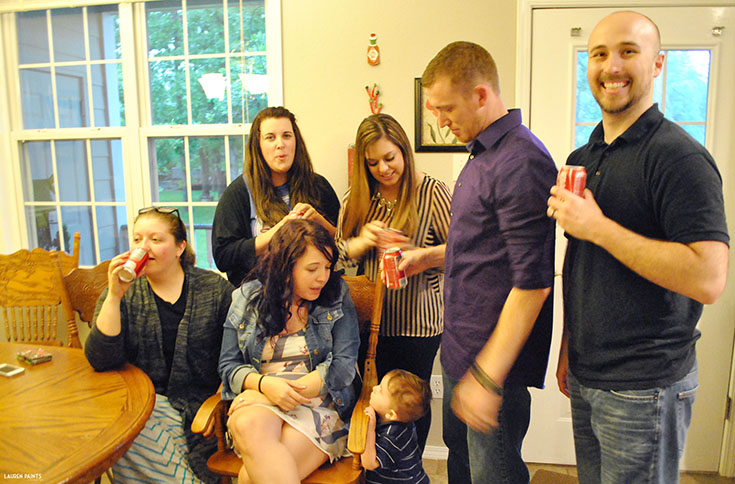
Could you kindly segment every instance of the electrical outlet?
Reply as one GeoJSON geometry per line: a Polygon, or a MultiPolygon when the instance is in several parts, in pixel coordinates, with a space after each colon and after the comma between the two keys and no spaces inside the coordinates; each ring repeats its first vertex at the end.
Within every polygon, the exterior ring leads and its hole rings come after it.
{"type": "Polygon", "coordinates": [[[441,375],[432,375],[430,381],[430,386],[432,393],[432,398],[442,398],[443,394],[443,381],[441,375]]]}

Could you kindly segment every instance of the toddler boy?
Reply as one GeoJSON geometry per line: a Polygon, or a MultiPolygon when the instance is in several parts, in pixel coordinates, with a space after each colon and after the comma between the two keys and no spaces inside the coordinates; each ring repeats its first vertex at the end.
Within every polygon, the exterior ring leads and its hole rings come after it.
{"type": "Polygon", "coordinates": [[[430,481],[422,466],[422,456],[419,450],[414,421],[423,416],[429,408],[431,393],[428,383],[411,372],[396,369],[387,373],[378,385],[373,388],[370,400],[370,406],[364,409],[369,421],[365,452],[361,456],[362,465],[367,469],[366,482],[379,484],[396,483],[428,484],[430,481]]]}

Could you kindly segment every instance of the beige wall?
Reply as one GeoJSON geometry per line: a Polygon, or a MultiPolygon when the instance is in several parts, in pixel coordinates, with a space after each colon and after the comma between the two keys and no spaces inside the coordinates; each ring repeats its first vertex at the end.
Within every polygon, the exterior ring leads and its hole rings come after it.
{"type": "MultiPolygon", "coordinates": [[[[364,86],[377,83],[381,92],[379,99],[383,104],[383,112],[393,115],[403,126],[412,142],[414,138],[413,89],[414,78],[420,77],[427,63],[444,45],[457,40],[475,41],[490,51],[498,66],[502,93],[507,106],[514,106],[516,31],[516,0],[464,0],[461,12],[446,1],[432,0],[376,0],[367,3],[350,0],[282,0],[284,103],[295,115],[306,140],[316,171],[327,177],[340,197],[347,188],[347,146],[354,141],[356,129],[363,118],[371,114],[364,86]],[[369,34],[377,33],[382,62],[375,67],[367,65],[366,54],[369,34]]],[[[420,154],[416,156],[418,168],[450,184],[452,154],[420,154]]]]}
{"type": "MultiPolygon", "coordinates": [[[[371,114],[364,86],[377,83],[381,92],[379,99],[383,104],[383,112],[393,115],[401,123],[413,143],[414,136],[413,84],[416,77],[420,78],[427,63],[444,45],[457,40],[472,41],[484,46],[493,56],[498,66],[502,96],[508,108],[515,106],[516,0],[463,0],[461,12],[445,1],[433,0],[377,0],[367,3],[350,0],[282,0],[284,103],[296,116],[317,172],[328,178],[340,198],[347,188],[347,149],[361,120],[371,114]],[[368,66],[366,58],[368,35],[377,33],[382,60],[378,66],[368,66]]],[[[418,153],[416,159],[417,167],[451,186],[453,153],[418,153]]],[[[433,422],[427,446],[443,446],[441,438],[441,399],[432,401],[433,422]]],[[[441,374],[437,363],[433,373],[441,374]]]]}

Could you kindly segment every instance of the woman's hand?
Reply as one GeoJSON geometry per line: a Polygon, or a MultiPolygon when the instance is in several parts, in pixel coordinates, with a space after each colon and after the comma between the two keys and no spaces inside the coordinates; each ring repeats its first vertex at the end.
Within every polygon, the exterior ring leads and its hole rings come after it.
{"type": "Polygon", "coordinates": [[[373,247],[377,247],[379,245],[381,234],[386,226],[382,221],[373,221],[363,225],[359,235],[348,240],[347,249],[347,255],[351,258],[358,258],[373,247]]]}
{"type": "Polygon", "coordinates": [[[282,411],[287,412],[301,404],[307,405],[312,401],[298,392],[305,390],[306,386],[286,379],[272,376],[264,376],[260,384],[261,393],[266,396],[271,403],[279,407],[282,411]]]}
{"type": "Polygon", "coordinates": [[[259,403],[269,405],[273,403],[264,395],[256,390],[248,389],[239,394],[232,402],[228,412],[228,416],[230,415],[240,408],[259,403]]]}
{"type": "Polygon", "coordinates": [[[108,269],[108,295],[117,299],[120,300],[133,282],[125,282],[119,279],[119,273],[130,255],[130,251],[127,251],[114,257],[110,262],[108,269]]]}

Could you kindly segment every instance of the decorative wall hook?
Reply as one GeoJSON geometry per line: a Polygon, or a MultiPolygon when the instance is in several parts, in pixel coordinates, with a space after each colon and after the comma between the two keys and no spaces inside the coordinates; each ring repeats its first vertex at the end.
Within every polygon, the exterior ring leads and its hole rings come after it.
{"type": "Polygon", "coordinates": [[[371,114],[379,114],[382,108],[382,103],[378,103],[377,99],[381,92],[378,89],[377,84],[374,83],[372,89],[369,88],[369,86],[365,86],[365,89],[369,97],[370,101],[369,100],[371,112],[371,114]]]}

